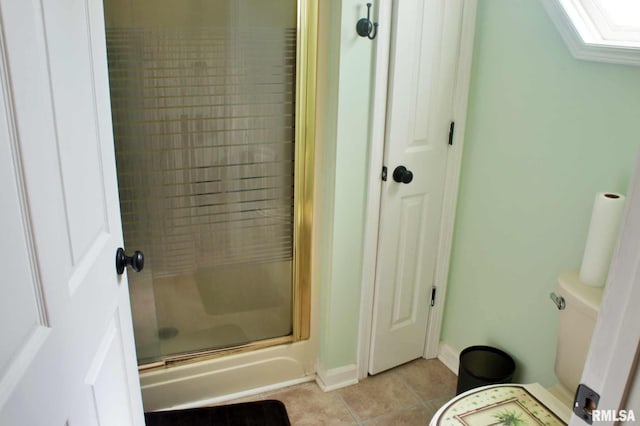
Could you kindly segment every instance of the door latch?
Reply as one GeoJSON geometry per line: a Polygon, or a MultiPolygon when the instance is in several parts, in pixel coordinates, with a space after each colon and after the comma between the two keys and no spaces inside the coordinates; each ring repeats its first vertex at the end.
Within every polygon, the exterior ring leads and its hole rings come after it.
{"type": "Polygon", "coordinates": [[[592,415],[593,411],[597,409],[600,395],[584,384],[579,384],[574,401],[574,405],[573,412],[579,417],[589,424],[593,424],[593,420],[592,415]]]}

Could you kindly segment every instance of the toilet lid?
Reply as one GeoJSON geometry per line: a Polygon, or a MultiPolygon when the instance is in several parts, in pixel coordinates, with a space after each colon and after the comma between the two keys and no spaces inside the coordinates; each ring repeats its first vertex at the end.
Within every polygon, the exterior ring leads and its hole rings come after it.
{"type": "Polygon", "coordinates": [[[486,387],[466,393],[463,397],[454,399],[439,410],[441,414],[434,424],[440,426],[480,426],[495,425],[514,426],[537,425],[559,426],[567,424],[562,420],[522,386],[516,385],[501,385],[497,386],[486,387]]]}

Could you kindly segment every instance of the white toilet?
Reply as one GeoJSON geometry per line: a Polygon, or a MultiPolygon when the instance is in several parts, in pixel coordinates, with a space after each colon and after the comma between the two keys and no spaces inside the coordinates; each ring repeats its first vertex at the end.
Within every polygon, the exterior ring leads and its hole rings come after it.
{"type": "Polygon", "coordinates": [[[591,287],[579,282],[578,271],[571,271],[561,275],[558,279],[557,292],[564,302],[564,308],[559,307],[558,342],[556,355],[555,372],[559,382],[547,390],[538,383],[524,385],[512,384],[491,385],[472,389],[457,396],[448,402],[438,410],[430,422],[431,426],[448,426],[452,425],[481,426],[492,424],[521,424],[562,425],[568,423],[572,409],[574,395],[579,383],[588,351],[604,288],[591,287]],[[520,418],[522,422],[513,421],[520,418]]]}

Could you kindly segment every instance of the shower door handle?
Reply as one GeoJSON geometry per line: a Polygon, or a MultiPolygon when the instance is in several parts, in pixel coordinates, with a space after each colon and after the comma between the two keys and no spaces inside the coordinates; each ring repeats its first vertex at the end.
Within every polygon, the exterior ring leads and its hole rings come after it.
{"type": "Polygon", "coordinates": [[[123,275],[126,266],[131,266],[134,271],[138,272],[142,270],[144,266],[144,254],[140,251],[135,251],[132,256],[127,256],[123,248],[118,248],[116,252],[116,256],[115,260],[116,270],[118,275],[123,275]]]}

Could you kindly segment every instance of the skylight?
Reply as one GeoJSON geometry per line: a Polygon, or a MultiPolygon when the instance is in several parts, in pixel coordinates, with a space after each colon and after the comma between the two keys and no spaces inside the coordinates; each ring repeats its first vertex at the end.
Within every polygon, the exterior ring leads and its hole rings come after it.
{"type": "Polygon", "coordinates": [[[629,0],[608,0],[606,1],[598,0],[593,2],[598,6],[609,21],[618,27],[631,29],[636,32],[640,30],[640,2],[629,0]]]}
{"type": "Polygon", "coordinates": [[[635,65],[640,65],[640,0],[541,0],[571,51],[576,58],[635,65]]]}

